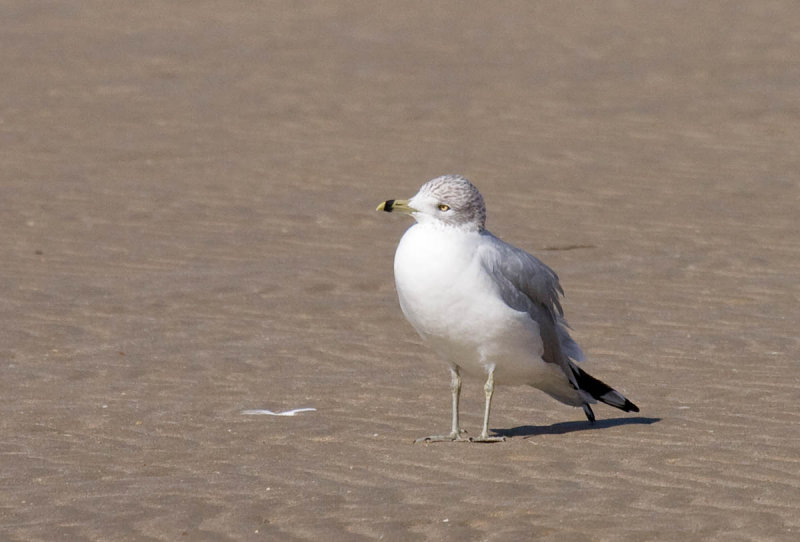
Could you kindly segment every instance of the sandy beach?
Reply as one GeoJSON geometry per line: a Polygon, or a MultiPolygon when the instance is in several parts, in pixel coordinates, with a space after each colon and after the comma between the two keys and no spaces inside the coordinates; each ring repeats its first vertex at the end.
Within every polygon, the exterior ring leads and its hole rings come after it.
{"type": "MultiPolygon", "coordinates": [[[[800,537],[800,177],[800,5],[794,2],[403,2],[1,2],[0,16],[0,540],[273,541],[794,541],[800,537]],[[594,426],[581,413],[529,388],[497,389],[490,427],[508,439],[499,444],[413,444],[415,438],[448,429],[450,408],[448,369],[421,341],[401,313],[394,290],[391,259],[409,218],[374,212],[381,200],[412,196],[424,181],[445,173],[462,173],[481,189],[487,204],[489,230],[546,261],[562,278],[565,314],[587,356],[585,370],[613,385],[642,408],[633,416],[599,405],[594,426]],[[292,416],[244,415],[243,410],[315,408],[292,416]]],[[[479,433],[483,406],[482,381],[464,379],[461,422],[471,435],[479,433]]]]}

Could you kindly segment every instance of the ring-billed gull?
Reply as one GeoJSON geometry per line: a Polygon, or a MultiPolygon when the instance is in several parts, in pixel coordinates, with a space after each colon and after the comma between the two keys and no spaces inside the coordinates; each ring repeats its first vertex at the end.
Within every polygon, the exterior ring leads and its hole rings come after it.
{"type": "Polygon", "coordinates": [[[539,389],[565,404],[582,407],[590,423],[595,421],[590,404],[600,401],[625,411],[638,412],[638,407],[608,385],[591,376],[575,364],[583,359],[582,351],[570,336],[559,299],[563,293],[557,275],[537,258],[499,239],[485,229],[486,209],[478,189],[462,176],[446,175],[425,183],[411,200],[386,200],[376,210],[409,214],[417,221],[404,234],[397,248],[394,263],[396,287],[402,312],[422,338],[449,364],[451,375],[452,425],[450,434],[421,438],[417,441],[446,441],[465,440],[459,425],[459,402],[462,374],[485,377],[485,408],[481,436],[473,441],[494,442],[505,438],[488,434],[490,408],[495,384],[528,385],[539,389]]]}

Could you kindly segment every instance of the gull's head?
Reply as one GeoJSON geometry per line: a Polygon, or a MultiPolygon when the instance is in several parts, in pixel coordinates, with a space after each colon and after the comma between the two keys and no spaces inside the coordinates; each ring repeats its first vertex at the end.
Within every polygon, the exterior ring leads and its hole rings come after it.
{"type": "Polygon", "coordinates": [[[482,231],[485,226],[486,212],[483,198],[475,186],[462,176],[458,175],[446,175],[431,180],[424,184],[415,196],[408,200],[388,200],[379,205],[377,209],[389,212],[400,212],[412,215],[420,224],[431,223],[449,226],[470,231],[482,231]]]}

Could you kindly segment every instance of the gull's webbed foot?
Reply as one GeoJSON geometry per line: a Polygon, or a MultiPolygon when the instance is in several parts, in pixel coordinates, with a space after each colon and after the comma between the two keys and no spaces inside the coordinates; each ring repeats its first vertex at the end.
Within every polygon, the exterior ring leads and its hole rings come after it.
{"type": "Polygon", "coordinates": [[[415,440],[415,443],[450,442],[456,441],[463,442],[470,441],[471,439],[465,437],[460,433],[467,433],[463,430],[459,432],[452,432],[446,435],[435,435],[419,438],[415,440]]]}
{"type": "Polygon", "coordinates": [[[502,442],[506,440],[506,436],[480,436],[482,437],[470,438],[469,440],[470,442],[481,443],[487,443],[502,442]]]}

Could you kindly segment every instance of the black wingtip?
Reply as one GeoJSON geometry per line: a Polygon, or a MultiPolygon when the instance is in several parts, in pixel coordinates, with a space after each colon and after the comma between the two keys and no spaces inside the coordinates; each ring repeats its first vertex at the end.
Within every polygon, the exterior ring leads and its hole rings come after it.
{"type": "Polygon", "coordinates": [[[638,412],[640,411],[638,406],[633,403],[629,400],[626,399],[626,401],[623,410],[627,412],[638,412]]]}
{"type": "Polygon", "coordinates": [[[626,412],[639,412],[639,408],[633,403],[618,392],[603,382],[593,377],[578,367],[572,365],[571,367],[579,389],[588,393],[594,398],[609,405],[620,409],[626,412]]]}

